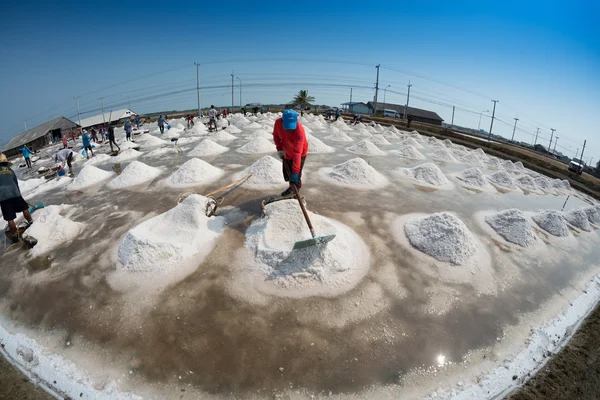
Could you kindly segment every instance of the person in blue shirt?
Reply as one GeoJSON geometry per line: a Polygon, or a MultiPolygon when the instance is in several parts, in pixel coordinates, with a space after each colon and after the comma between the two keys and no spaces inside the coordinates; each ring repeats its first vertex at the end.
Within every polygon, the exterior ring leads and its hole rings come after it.
{"type": "Polygon", "coordinates": [[[335,119],[336,121],[340,118],[341,114],[341,110],[339,108],[337,109],[336,109],[335,113],[336,119],[335,119]]]}
{"type": "Polygon", "coordinates": [[[7,221],[10,233],[7,237],[16,243],[18,240],[17,228],[14,221],[18,212],[22,212],[29,226],[34,222],[29,211],[29,206],[22,196],[18,185],[18,181],[14,172],[10,167],[11,163],[9,162],[4,154],[0,154],[0,208],[4,220],[7,221]]]}
{"type": "Polygon", "coordinates": [[[164,130],[165,120],[162,116],[163,115],[160,115],[157,121],[159,129],[160,129],[161,134],[164,134],[164,130]]]}
{"type": "Polygon", "coordinates": [[[90,136],[87,131],[84,131],[84,133],[81,138],[82,138],[82,141],[83,147],[86,152],[87,159],[89,159],[89,153],[91,152],[93,158],[94,156],[93,149],[92,149],[90,136]]]}
{"type": "Polygon", "coordinates": [[[27,146],[23,146],[20,150],[24,157],[28,168],[32,168],[32,164],[30,159],[30,155],[32,152],[27,146]]]}
{"type": "Polygon", "coordinates": [[[135,120],[136,125],[137,129],[139,129],[141,122],[140,118],[138,116],[135,120]]]}
{"type": "Polygon", "coordinates": [[[132,125],[128,119],[127,119],[124,125],[124,129],[126,133],[126,141],[131,141],[132,129],[132,125]]]}

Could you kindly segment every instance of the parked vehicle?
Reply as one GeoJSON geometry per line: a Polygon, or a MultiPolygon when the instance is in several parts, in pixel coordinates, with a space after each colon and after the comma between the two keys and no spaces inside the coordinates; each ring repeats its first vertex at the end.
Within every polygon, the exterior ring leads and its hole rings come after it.
{"type": "Polygon", "coordinates": [[[579,159],[574,158],[569,162],[568,166],[568,170],[577,173],[579,176],[583,171],[584,169],[584,165],[583,161],[579,159]]]}
{"type": "Polygon", "coordinates": [[[394,110],[388,109],[384,109],[383,117],[387,117],[399,119],[401,118],[399,113],[394,110]]]}

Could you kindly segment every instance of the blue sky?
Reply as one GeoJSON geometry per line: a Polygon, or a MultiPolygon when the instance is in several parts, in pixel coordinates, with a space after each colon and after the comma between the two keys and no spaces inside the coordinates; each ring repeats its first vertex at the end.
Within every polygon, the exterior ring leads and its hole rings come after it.
{"type": "MultiPolygon", "coordinates": [[[[351,86],[355,102],[372,100],[376,64],[381,64],[380,89],[390,85],[386,95],[387,102],[406,103],[406,84],[411,80],[411,105],[434,110],[449,123],[456,104],[455,123],[477,128],[480,111],[491,110],[491,99],[499,100],[494,131],[510,138],[515,117],[519,118],[516,139],[532,142],[536,127],[541,127],[539,142],[547,144],[552,127],[560,138],[556,147],[570,156],[588,139],[587,157],[600,158],[600,29],[597,22],[600,17],[600,6],[592,1],[550,2],[433,2],[409,4],[402,2],[234,2],[220,3],[209,6],[205,3],[123,2],[32,2],[3,5],[3,23],[0,29],[0,83],[3,91],[0,100],[0,143],[22,130],[25,119],[29,128],[59,115],[76,116],[74,96],[79,96],[83,118],[97,113],[103,95],[107,110],[130,106],[136,113],[196,107],[194,62],[200,63],[202,105],[231,105],[231,72],[242,80],[243,102],[288,102],[299,89],[308,89],[318,103],[337,105],[348,100],[351,86]]],[[[235,80],[234,102],[239,105],[239,79],[235,80]]],[[[489,118],[484,114],[482,128],[489,129],[489,118]]]]}

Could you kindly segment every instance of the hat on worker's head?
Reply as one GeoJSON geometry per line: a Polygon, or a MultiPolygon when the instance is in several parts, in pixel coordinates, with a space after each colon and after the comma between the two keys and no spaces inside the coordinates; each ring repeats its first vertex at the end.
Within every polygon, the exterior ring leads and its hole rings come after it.
{"type": "Polygon", "coordinates": [[[295,130],[297,126],[298,115],[296,111],[288,109],[283,112],[282,119],[283,128],[286,130],[295,130]]]}
{"type": "Polygon", "coordinates": [[[13,164],[12,163],[8,161],[8,160],[5,154],[1,153],[0,156],[0,163],[7,163],[9,166],[13,164]]]}

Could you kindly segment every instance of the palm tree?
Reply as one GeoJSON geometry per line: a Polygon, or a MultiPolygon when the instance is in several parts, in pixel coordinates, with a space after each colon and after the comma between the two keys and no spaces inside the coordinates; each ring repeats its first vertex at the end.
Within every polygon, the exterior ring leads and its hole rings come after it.
{"type": "Polygon", "coordinates": [[[300,90],[293,100],[294,103],[302,107],[303,108],[307,107],[311,105],[310,103],[314,102],[315,100],[313,96],[309,96],[307,90],[300,90]]]}

